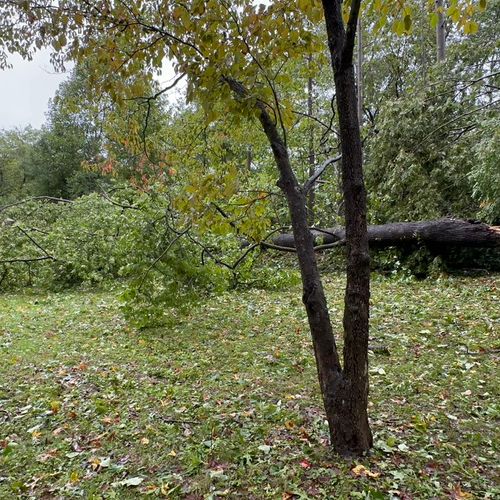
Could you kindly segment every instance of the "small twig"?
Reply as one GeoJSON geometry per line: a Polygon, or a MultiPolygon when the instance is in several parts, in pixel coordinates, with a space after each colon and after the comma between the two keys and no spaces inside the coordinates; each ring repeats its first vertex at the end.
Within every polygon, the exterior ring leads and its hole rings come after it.
{"type": "Polygon", "coordinates": [[[17,202],[2,206],[0,206],[0,212],[12,207],[20,205],[26,203],[30,201],[35,201],[44,200],[51,201],[57,203],[75,203],[71,200],[48,196],[37,196],[35,197],[31,197],[17,202]]]}
{"type": "Polygon", "coordinates": [[[479,351],[469,351],[467,347],[466,348],[466,354],[469,355],[475,356],[478,355],[482,355],[495,354],[500,353],[500,349],[491,349],[479,351]]]}
{"type": "Polygon", "coordinates": [[[38,261],[49,260],[55,260],[55,258],[50,256],[42,256],[44,257],[32,258],[22,258],[10,259],[0,260],[0,264],[15,263],[26,263],[38,261]]]}
{"type": "Polygon", "coordinates": [[[202,423],[201,422],[190,420],[184,420],[167,418],[159,415],[155,415],[156,417],[165,423],[174,424],[184,424],[199,425],[202,423]]]}

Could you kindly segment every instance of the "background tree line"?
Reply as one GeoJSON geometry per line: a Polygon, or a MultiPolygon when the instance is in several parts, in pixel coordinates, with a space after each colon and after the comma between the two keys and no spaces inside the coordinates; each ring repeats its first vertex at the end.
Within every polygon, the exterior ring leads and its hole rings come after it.
{"type": "MultiPolygon", "coordinates": [[[[366,22],[363,31],[363,139],[371,222],[378,223],[449,216],[476,218],[495,224],[500,221],[498,84],[499,80],[496,30],[500,15],[500,3],[493,1],[478,19],[482,28],[469,37],[448,26],[446,60],[436,63],[434,32],[423,10],[417,10],[411,32],[402,38],[391,32],[381,31],[371,34],[374,22],[366,22]]],[[[210,161],[213,168],[217,167],[215,160],[237,160],[238,167],[265,173],[270,158],[262,139],[253,133],[247,134],[250,123],[216,123],[204,128],[204,111],[194,103],[170,102],[165,99],[130,101],[125,108],[117,107],[104,92],[97,101],[90,91],[91,74],[79,65],[61,86],[49,105],[46,123],[40,130],[26,129],[2,130],[0,137],[0,198],[3,204],[30,196],[47,196],[73,198],[99,190],[98,185],[109,186],[110,163],[103,171],[96,167],[110,161],[120,166],[119,180],[130,180],[130,174],[140,161],[141,141],[148,151],[154,147],[176,160],[179,143],[166,144],[165,134],[175,136],[177,130],[198,129],[198,135],[185,139],[202,152],[193,155],[195,161],[209,162],[209,148],[223,148],[225,153],[210,161]],[[147,108],[154,107],[154,118],[149,117],[146,129],[147,145],[143,136],[147,108]],[[215,128],[227,135],[223,144],[214,144],[215,128]],[[120,136],[131,136],[126,146],[120,136]]],[[[303,176],[307,176],[310,161],[320,162],[336,149],[338,128],[330,101],[334,98],[330,73],[325,71],[326,57],[320,54],[288,69],[283,76],[284,90],[294,101],[292,143],[304,167],[303,176]]],[[[341,222],[342,213],[337,174],[333,167],[323,180],[327,186],[316,189],[314,223],[326,226],[341,222]]],[[[154,84],[144,87],[144,97],[155,95],[154,84]]]]}

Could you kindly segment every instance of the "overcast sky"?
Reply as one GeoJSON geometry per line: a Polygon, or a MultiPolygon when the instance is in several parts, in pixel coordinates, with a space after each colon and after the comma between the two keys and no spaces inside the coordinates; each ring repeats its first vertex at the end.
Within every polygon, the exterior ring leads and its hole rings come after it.
{"type": "MultiPolygon", "coordinates": [[[[69,73],[55,73],[49,61],[49,51],[43,51],[36,54],[32,61],[25,61],[17,55],[10,57],[13,69],[0,70],[0,129],[21,128],[30,125],[35,128],[39,128],[45,121],[45,114],[48,109],[48,101],[55,93],[60,83],[69,77],[69,73]]],[[[175,77],[172,67],[169,63],[165,62],[162,75],[158,79],[162,86],[170,84],[175,77]]],[[[172,101],[181,96],[186,83],[181,82],[177,88],[168,94],[172,101]]]]}
{"type": "Polygon", "coordinates": [[[9,59],[13,65],[13,69],[0,70],[0,129],[6,129],[31,125],[36,128],[40,127],[45,121],[45,113],[48,108],[48,99],[53,97],[58,86],[69,74],[56,74],[49,62],[49,52],[36,53],[33,61],[24,61],[18,56],[13,56],[9,59]]]}

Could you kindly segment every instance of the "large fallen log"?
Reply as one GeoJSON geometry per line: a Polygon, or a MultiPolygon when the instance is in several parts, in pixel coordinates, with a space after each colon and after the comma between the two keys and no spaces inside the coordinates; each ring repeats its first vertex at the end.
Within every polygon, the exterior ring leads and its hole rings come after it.
{"type": "MultiPolygon", "coordinates": [[[[500,247],[500,226],[490,226],[480,222],[457,219],[445,218],[436,220],[413,222],[402,222],[368,226],[368,236],[370,246],[380,248],[392,246],[400,247],[414,245],[424,245],[435,249],[455,247],[500,247]]],[[[341,227],[336,227],[325,229],[312,229],[314,236],[316,249],[321,250],[345,244],[345,229],[341,227]]],[[[294,251],[295,246],[293,234],[286,233],[274,237],[270,243],[262,243],[267,247],[285,251],[294,251]]]]}

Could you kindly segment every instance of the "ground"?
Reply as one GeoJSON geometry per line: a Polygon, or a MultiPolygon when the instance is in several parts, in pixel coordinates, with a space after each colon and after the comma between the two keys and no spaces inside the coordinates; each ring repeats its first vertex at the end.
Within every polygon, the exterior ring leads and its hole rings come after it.
{"type": "MultiPolygon", "coordinates": [[[[371,344],[386,346],[390,354],[377,350],[371,354],[370,416],[376,442],[372,455],[359,460],[342,460],[329,451],[308,330],[298,288],[273,292],[258,290],[224,294],[193,308],[189,313],[173,315],[168,326],[138,332],[124,322],[114,292],[26,293],[0,296],[0,498],[137,498],[141,497],[198,498],[363,498],[367,499],[498,498],[500,491],[495,485],[495,468],[498,455],[498,358],[500,319],[500,292],[496,278],[446,278],[416,282],[376,277],[372,288],[371,344]]],[[[326,287],[337,334],[341,332],[342,277],[328,277],[326,287]]]]}

